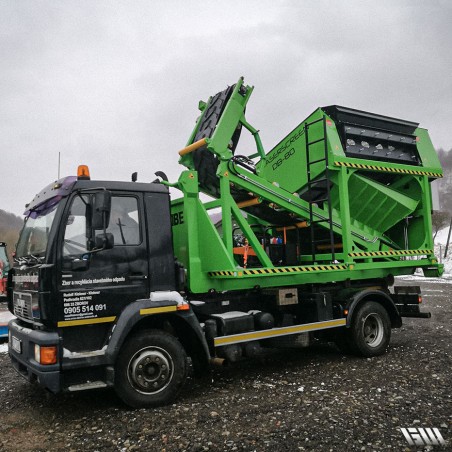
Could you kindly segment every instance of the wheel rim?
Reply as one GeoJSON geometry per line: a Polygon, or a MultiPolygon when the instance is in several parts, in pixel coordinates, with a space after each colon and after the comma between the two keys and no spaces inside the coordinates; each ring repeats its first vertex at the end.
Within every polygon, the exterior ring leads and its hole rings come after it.
{"type": "Polygon", "coordinates": [[[382,319],[376,313],[371,313],[366,316],[363,322],[363,334],[364,340],[367,345],[371,347],[378,347],[382,343],[384,336],[384,329],[382,319]]]}
{"type": "Polygon", "coordinates": [[[131,385],[139,392],[145,394],[154,394],[163,390],[168,386],[172,379],[174,371],[174,365],[171,356],[163,349],[154,346],[144,348],[135,353],[129,362],[128,368],[128,378],[131,385]]]}

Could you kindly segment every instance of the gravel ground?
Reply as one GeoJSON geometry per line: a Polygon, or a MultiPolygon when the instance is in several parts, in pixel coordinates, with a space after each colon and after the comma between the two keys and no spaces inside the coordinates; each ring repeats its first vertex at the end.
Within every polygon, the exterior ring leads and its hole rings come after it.
{"type": "MultiPolygon", "coordinates": [[[[425,301],[423,309],[432,312],[432,319],[405,319],[402,329],[394,330],[389,351],[382,357],[367,359],[342,356],[333,345],[321,344],[307,349],[270,352],[259,360],[244,362],[231,367],[214,369],[211,375],[203,380],[190,380],[177,404],[157,409],[130,410],[122,404],[111,390],[54,396],[28,384],[13,372],[6,353],[0,353],[0,450],[74,450],[227,451],[364,450],[411,450],[399,427],[438,427],[447,445],[428,447],[424,450],[452,450],[452,395],[451,356],[452,281],[417,279],[414,283],[422,286],[425,301]]],[[[409,278],[401,284],[414,284],[409,278]]]]}

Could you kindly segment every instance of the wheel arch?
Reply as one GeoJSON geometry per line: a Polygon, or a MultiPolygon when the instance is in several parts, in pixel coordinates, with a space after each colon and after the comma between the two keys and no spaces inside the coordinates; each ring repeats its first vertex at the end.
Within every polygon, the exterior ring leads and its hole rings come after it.
{"type": "MultiPolygon", "coordinates": [[[[175,310],[169,313],[143,314],[139,313],[143,309],[149,309],[149,302],[146,300],[138,300],[127,307],[120,315],[111,333],[108,344],[106,354],[111,362],[115,362],[122,346],[129,337],[139,331],[147,329],[159,329],[168,332],[177,338],[180,342],[188,355],[192,360],[195,371],[198,375],[205,372],[209,366],[210,356],[209,349],[200,325],[197,318],[191,310],[185,311],[179,311],[175,310]]],[[[177,308],[173,301],[162,301],[157,304],[153,303],[151,308],[165,308],[173,306],[177,308]]]]}
{"type": "Polygon", "coordinates": [[[364,290],[354,295],[347,304],[348,314],[347,316],[346,327],[350,329],[354,315],[357,311],[364,303],[372,301],[381,304],[387,311],[391,321],[391,328],[398,328],[402,326],[402,319],[390,295],[380,290],[364,290]]]}

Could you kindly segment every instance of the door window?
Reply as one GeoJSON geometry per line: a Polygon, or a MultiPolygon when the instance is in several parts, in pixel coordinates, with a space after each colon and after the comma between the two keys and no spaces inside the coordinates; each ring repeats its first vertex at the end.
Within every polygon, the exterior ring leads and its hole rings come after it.
{"type": "Polygon", "coordinates": [[[67,220],[64,238],[63,251],[63,256],[72,256],[84,254],[87,250],[86,223],[86,205],[80,197],[76,196],[72,203],[70,212],[67,220]]]}
{"type": "MultiPolygon", "coordinates": [[[[118,196],[112,196],[110,220],[107,232],[113,234],[115,246],[134,245],[141,244],[138,209],[138,203],[136,197],[118,196]]],[[[73,200],[67,221],[64,238],[63,256],[79,256],[87,252],[86,207],[87,197],[85,197],[85,202],[78,196],[73,200]]]]}
{"type": "Polygon", "coordinates": [[[122,196],[120,197],[112,197],[111,206],[110,222],[106,233],[112,233],[114,237],[114,242],[115,246],[119,245],[137,245],[141,242],[140,235],[138,207],[137,198],[122,196]]]}

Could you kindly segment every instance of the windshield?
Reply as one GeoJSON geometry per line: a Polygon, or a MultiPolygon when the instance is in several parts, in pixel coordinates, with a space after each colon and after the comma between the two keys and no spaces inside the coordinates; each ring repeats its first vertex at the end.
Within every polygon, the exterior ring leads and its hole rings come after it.
{"type": "Polygon", "coordinates": [[[49,235],[55,216],[55,215],[58,204],[57,202],[49,207],[48,204],[40,208],[31,211],[26,221],[19,238],[16,251],[16,257],[18,258],[30,256],[41,257],[45,255],[49,235]]]}

